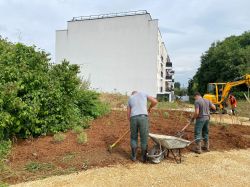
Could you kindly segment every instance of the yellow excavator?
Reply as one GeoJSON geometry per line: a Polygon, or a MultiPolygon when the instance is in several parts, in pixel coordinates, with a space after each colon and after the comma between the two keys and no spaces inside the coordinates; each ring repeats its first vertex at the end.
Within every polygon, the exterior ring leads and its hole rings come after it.
{"type": "Polygon", "coordinates": [[[227,104],[227,99],[231,89],[236,86],[243,85],[241,84],[246,84],[249,88],[250,86],[250,74],[246,74],[246,75],[236,79],[234,81],[225,83],[209,83],[208,86],[208,93],[203,96],[203,98],[210,100],[213,104],[215,104],[217,108],[223,111],[225,111],[225,108],[227,104]]]}

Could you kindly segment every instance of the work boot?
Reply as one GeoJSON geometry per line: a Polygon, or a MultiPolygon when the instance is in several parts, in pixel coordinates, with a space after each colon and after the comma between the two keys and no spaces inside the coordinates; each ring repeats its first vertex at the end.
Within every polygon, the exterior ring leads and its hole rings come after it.
{"type": "Polygon", "coordinates": [[[205,140],[204,145],[203,147],[202,145],[202,150],[205,150],[203,151],[209,152],[210,151],[209,146],[209,142],[208,141],[206,142],[205,140]]]}
{"type": "Polygon", "coordinates": [[[202,153],[201,146],[201,142],[200,142],[196,143],[196,144],[193,149],[193,153],[194,152],[198,154],[201,154],[202,153]]]}
{"type": "Polygon", "coordinates": [[[131,159],[132,161],[136,161],[136,156],[137,148],[131,148],[131,159]]]}
{"type": "Polygon", "coordinates": [[[141,152],[142,162],[145,162],[143,163],[147,162],[147,150],[142,150],[141,152]]]}

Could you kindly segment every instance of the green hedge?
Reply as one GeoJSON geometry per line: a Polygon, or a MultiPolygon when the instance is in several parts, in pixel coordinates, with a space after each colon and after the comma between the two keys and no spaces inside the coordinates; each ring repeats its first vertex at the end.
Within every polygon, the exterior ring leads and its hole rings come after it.
{"type": "Polygon", "coordinates": [[[87,118],[95,118],[109,111],[108,107],[99,101],[99,96],[96,92],[80,89],[81,82],[77,75],[79,68],[77,65],[71,65],[66,61],[56,65],[50,65],[49,55],[43,51],[38,50],[34,47],[26,46],[20,43],[14,44],[0,38],[0,139],[7,139],[13,136],[25,138],[31,136],[37,136],[42,134],[53,133],[66,130],[77,124],[83,125],[87,118]]]}

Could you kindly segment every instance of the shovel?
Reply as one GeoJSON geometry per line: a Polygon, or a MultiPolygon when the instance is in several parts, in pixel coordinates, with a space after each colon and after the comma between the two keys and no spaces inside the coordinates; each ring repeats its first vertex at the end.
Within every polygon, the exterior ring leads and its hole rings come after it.
{"type": "Polygon", "coordinates": [[[192,119],[180,130],[182,131],[176,132],[178,133],[174,136],[181,138],[184,134],[184,130],[193,122],[192,119]]]}
{"type": "Polygon", "coordinates": [[[112,149],[126,136],[130,131],[130,129],[128,129],[123,135],[116,140],[113,144],[109,146],[108,150],[111,154],[112,153],[112,149]]]}

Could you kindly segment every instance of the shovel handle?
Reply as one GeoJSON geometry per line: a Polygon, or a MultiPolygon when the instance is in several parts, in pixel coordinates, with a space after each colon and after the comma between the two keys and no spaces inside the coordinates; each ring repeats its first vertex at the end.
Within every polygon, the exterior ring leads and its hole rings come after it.
{"type": "Polygon", "coordinates": [[[111,147],[113,147],[119,142],[127,135],[130,130],[129,128],[116,142],[111,145],[111,147]]]}
{"type": "Polygon", "coordinates": [[[182,132],[191,124],[191,120],[188,124],[186,124],[180,132],[182,132]]]}

